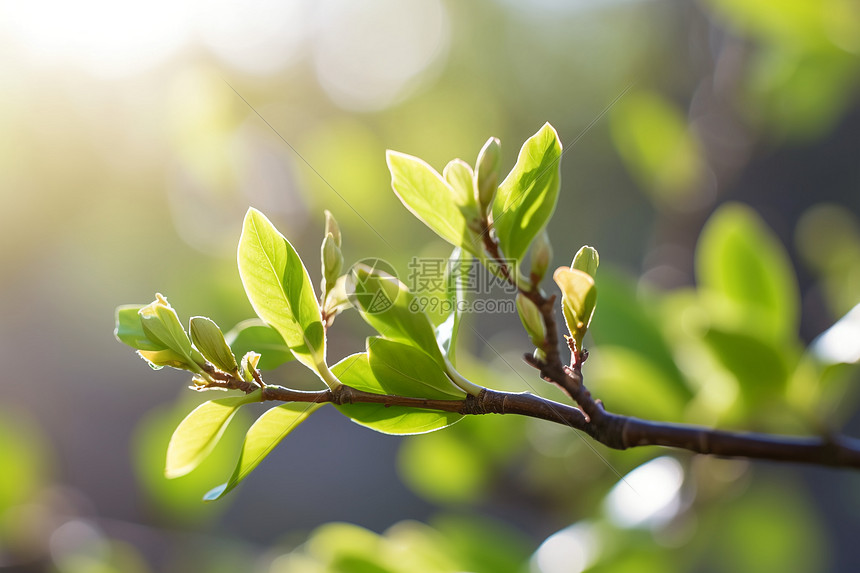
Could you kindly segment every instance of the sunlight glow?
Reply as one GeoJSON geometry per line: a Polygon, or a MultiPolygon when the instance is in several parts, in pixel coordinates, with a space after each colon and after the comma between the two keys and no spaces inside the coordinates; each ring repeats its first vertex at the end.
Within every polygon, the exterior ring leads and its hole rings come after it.
{"type": "Polygon", "coordinates": [[[535,553],[531,562],[531,573],[580,573],[593,564],[599,556],[601,549],[601,542],[596,527],[588,522],[579,522],[553,534],[544,541],[535,553]]]}
{"type": "Polygon", "coordinates": [[[186,10],[187,5],[169,0],[150,0],[145,3],[130,4],[108,0],[81,0],[74,2],[62,2],[54,0],[32,0],[25,2],[0,2],[0,20],[10,33],[34,55],[51,63],[62,62],[78,65],[99,76],[112,77],[129,75],[159,63],[188,41],[189,33],[186,10]]]}
{"type": "Polygon", "coordinates": [[[821,360],[827,363],[853,363],[860,362],[860,304],[858,304],[832,326],[813,341],[812,348],[815,355],[821,360]]]}
{"type": "Polygon", "coordinates": [[[658,527],[669,521],[677,512],[680,507],[680,492],[684,477],[684,472],[680,463],[672,457],[665,456],[650,461],[633,470],[614,486],[606,498],[606,511],[611,521],[618,526],[627,528],[640,527],[658,527]]]}
{"type": "Polygon", "coordinates": [[[395,0],[380,0],[369,4],[352,2],[348,0],[330,0],[322,5],[320,26],[314,47],[314,59],[317,76],[323,88],[336,104],[346,109],[369,111],[383,109],[405,96],[419,79],[426,79],[426,71],[435,63],[439,62],[447,52],[449,41],[449,23],[446,9],[439,0],[423,0],[406,3],[395,0]]]}

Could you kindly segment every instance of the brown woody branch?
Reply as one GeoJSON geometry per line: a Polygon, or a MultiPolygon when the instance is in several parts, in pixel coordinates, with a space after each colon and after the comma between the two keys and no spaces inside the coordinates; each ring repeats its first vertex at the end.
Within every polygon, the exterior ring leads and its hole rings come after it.
{"type": "MultiPolygon", "coordinates": [[[[317,391],[301,391],[268,384],[261,391],[261,401],[346,404],[359,403],[378,404],[388,407],[396,406],[458,413],[464,415],[482,415],[487,414],[520,415],[561,424],[583,432],[608,447],[619,450],[650,445],[673,447],[702,454],[804,463],[838,467],[860,468],[860,440],[843,437],[821,438],[772,435],[723,431],[688,425],[655,422],[610,413],[601,409],[600,418],[587,418],[579,408],[553,401],[528,393],[512,393],[486,389],[476,396],[469,396],[461,400],[439,400],[369,393],[344,385],[337,388],[317,391]]],[[[236,379],[218,386],[250,392],[260,389],[255,385],[236,379]]]]}
{"type": "MultiPolygon", "coordinates": [[[[541,311],[546,326],[547,336],[542,346],[543,356],[541,360],[527,353],[525,361],[540,371],[541,378],[561,387],[579,407],[563,404],[528,393],[510,393],[485,388],[476,396],[468,395],[462,400],[441,400],[369,393],[346,385],[319,391],[303,391],[265,384],[258,372],[254,372],[254,384],[218,370],[208,364],[203,368],[210,376],[210,382],[197,389],[216,388],[238,390],[249,393],[260,390],[262,401],[346,404],[365,403],[458,413],[464,415],[482,415],[487,414],[520,415],[565,425],[585,433],[605,446],[620,450],[647,445],[672,447],[697,453],[721,456],[781,461],[860,469],[860,440],[841,436],[819,438],[732,432],[687,425],[649,421],[607,412],[600,401],[593,398],[583,382],[582,366],[587,354],[579,355],[574,347],[570,366],[563,363],[559,351],[558,329],[555,317],[555,296],[546,297],[534,283],[528,290],[518,287],[541,311]]],[[[504,265],[497,243],[485,227],[484,242],[488,254],[500,264],[500,273],[512,284],[516,285],[511,269],[504,265]]]]}

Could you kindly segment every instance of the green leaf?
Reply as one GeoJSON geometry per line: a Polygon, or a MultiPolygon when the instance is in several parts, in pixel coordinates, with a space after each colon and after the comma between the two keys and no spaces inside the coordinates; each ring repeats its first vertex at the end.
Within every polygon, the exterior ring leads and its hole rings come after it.
{"type": "Polygon", "coordinates": [[[262,213],[252,208],[246,214],[238,250],[238,263],[240,275],[247,295],[257,315],[277,330],[298,360],[315,371],[319,371],[325,359],[325,338],[319,307],[307,270],[293,247],[262,213]]]}
{"type": "Polygon", "coordinates": [[[388,149],[386,156],[388,165],[392,178],[392,188],[406,208],[438,235],[453,245],[461,247],[477,256],[481,253],[479,243],[473,240],[473,233],[469,230],[468,209],[458,203],[462,193],[455,190],[442,176],[422,159],[388,149]]]}
{"type": "Polygon", "coordinates": [[[380,338],[370,337],[367,344],[370,366],[375,377],[387,394],[411,397],[437,399],[463,399],[465,395],[448,377],[442,367],[425,353],[411,345],[380,338]]]}
{"type": "Polygon", "coordinates": [[[213,449],[223,434],[229,422],[242,405],[259,400],[259,394],[255,392],[248,395],[208,401],[195,408],[179,425],[174,432],[168,446],[165,470],[165,476],[169,478],[179,477],[192,471],[213,449]]]}
{"type": "Polygon", "coordinates": [[[593,247],[587,246],[582,246],[575,256],[571,264],[571,268],[580,270],[586,273],[592,277],[596,277],[596,272],[599,265],[599,256],[597,251],[593,247]]]}
{"type": "Polygon", "coordinates": [[[559,267],[552,276],[562,292],[562,305],[564,317],[568,329],[575,341],[577,350],[582,351],[582,341],[589,326],[596,306],[597,292],[593,277],[583,271],[566,267],[559,267]]]}
{"type": "Polygon", "coordinates": [[[439,364],[444,366],[444,358],[436,340],[434,325],[418,305],[414,296],[403,283],[383,271],[361,264],[353,266],[354,297],[359,311],[365,321],[387,339],[415,346],[432,357],[439,364]]]}
{"type": "Polygon", "coordinates": [[[685,407],[692,396],[689,391],[681,387],[653,362],[638,352],[622,347],[607,345],[601,345],[598,352],[588,361],[589,386],[594,394],[600,396],[605,403],[612,404],[613,410],[620,414],[636,416],[670,422],[684,422],[685,407]]]}
{"type": "Polygon", "coordinates": [[[226,342],[223,334],[217,324],[207,317],[198,316],[191,318],[189,324],[192,341],[205,358],[223,372],[236,373],[238,366],[234,354],[226,342]]]}
{"type": "Polygon", "coordinates": [[[465,290],[468,283],[469,271],[472,264],[472,256],[456,246],[450,257],[446,270],[446,301],[450,306],[452,310],[441,324],[435,329],[435,335],[440,348],[452,364],[456,365],[456,343],[459,330],[461,313],[460,309],[466,302],[465,290]]]}
{"type": "Polygon", "coordinates": [[[232,475],[227,482],[209,491],[204,497],[204,501],[213,501],[221,497],[233,489],[258,466],[261,461],[292,431],[309,416],[321,406],[319,403],[297,403],[284,404],[270,409],[260,416],[247,432],[240,457],[232,475]]]}
{"type": "Polygon", "coordinates": [[[656,204],[668,205],[689,203],[701,190],[701,182],[704,171],[701,146],[694,131],[688,123],[685,110],[677,107],[658,93],[640,91],[628,94],[615,106],[610,115],[610,123],[612,138],[627,168],[642,188],[656,204]]]}
{"type": "Polygon", "coordinates": [[[162,344],[155,342],[148,337],[143,329],[140,316],[138,312],[145,305],[124,305],[116,308],[116,318],[115,337],[121,342],[138,350],[154,351],[161,350],[165,348],[162,344]]]}
{"type": "Polygon", "coordinates": [[[597,311],[590,330],[596,345],[623,347],[637,352],[640,356],[653,364],[662,371],[664,377],[672,382],[680,394],[689,398],[692,392],[678,367],[666,337],[660,327],[667,322],[665,312],[660,300],[641,289],[637,289],[636,279],[619,274],[611,268],[604,268],[596,281],[600,291],[601,305],[597,311]]]}
{"type": "MultiPolygon", "coordinates": [[[[461,159],[454,159],[447,164],[443,171],[443,177],[455,192],[455,202],[462,207],[470,205],[474,206],[474,211],[471,218],[477,219],[478,215],[472,167],[461,159]]],[[[471,220],[468,216],[466,220],[471,220]]]]}
{"type": "MultiPolygon", "coordinates": [[[[361,425],[385,434],[405,435],[426,433],[446,427],[462,419],[461,414],[395,406],[387,407],[381,404],[354,403],[334,406],[342,413],[361,425]]],[[[370,365],[367,353],[360,353],[349,356],[332,367],[332,371],[344,384],[363,391],[378,394],[386,394],[390,391],[377,379],[370,365]]]]}
{"type": "Polygon", "coordinates": [[[240,323],[227,333],[225,338],[235,356],[243,356],[250,351],[258,352],[261,356],[258,366],[261,370],[271,370],[286,362],[293,360],[294,356],[277,330],[269,326],[259,319],[250,319],[240,323]]]}
{"type": "Polygon", "coordinates": [[[721,364],[737,379],[741,392],[746,399],[747,405],[753,407],[778,399],[785,390],[791,367],[788,363],[788,357],[784,350],[755,336],[742,332],[733,332],[711,327],[705,335],[705,341],[721,364]]]}
{"type": "Polygon", "coordinates": [[[155,301],[141,308],[138,312],[143,330],[147,337],[152,341],[158,344],[163,348],[168,348],[184,358],[187,364],[192,365],[195,361],[191,342],[180,321],[175,311],[161,294],[157,292],[155,301]]]}
{"type": "Polygon", "coordinates": [[[159,370],[165,366],[189,371],[199,373],[199,367],[188,364],[186,357],[171,349],[166,348],[161,350],[138,350],[137,354],[146,361],[153,370],[159,370]]]}
{"type": "Polygon", "coordinates": [[[554,128],[548,122],[533,136],[527,140],[520,150],[517,163],[499,187],[493,206],[494,225],[505,257],[520,261],[537,235],[543,229],[554,212],[560,187],[560,160],[562,152],[562,145],[554,128]]]}
{"type": "Polygon", "coordinates": [[[713,214],[704,229],[698,243],[696,256],[698,281],[712,305],[713,320],[732,330],[746,329],[767,337],[775,342],[796,336],[800,302],[797,281],[785,249],[773,233],[749,207],[734,202],[722,206],[713,214]]]}

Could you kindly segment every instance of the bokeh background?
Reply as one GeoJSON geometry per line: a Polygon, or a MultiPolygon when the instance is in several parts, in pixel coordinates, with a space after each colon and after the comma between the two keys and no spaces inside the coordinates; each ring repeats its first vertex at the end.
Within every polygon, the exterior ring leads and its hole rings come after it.
{"type": "MultiPolygon", "coordinates": [[[[703,355],[684,325],[695,318],[696,243],[711,213],[730,200],[749,205],[788,255],[799,287],[795,340],[786,352],[797,353],[860,301],[860,8],[854,0],[534,1],[369,0],[126,3],[83,0],[73,3],[42,1],[0,3],[0,500],[0,570],[69,572],[278,571],[855,571],[859,569],[860,475],[846,471],[690,457],[661,450],[611,452],[550,424],[498,417],[465,421],[444,432],[404,439],[374,434],[323,408],[287,439],[236,492],[216,504],[202,504],[201,494],[228,477],[253,411],[242,412],[213,456],[197,472],[170,482],[162,477],[164,451],[174,425],[201,400],[181,372],[154,372],[112,337],[114,307],[167,295],[182,317],[205,314],[226,328],[252,315],[235,269],[235,246],[247,206],[263,210],[303,253],[315,282],[324,208],[335,212],[343,230],[347,263],[369,255],[385,258],[405,274],[410,256],[447,256],[448,248],[412,219],[391,192],[383,151],[390,148],[421,156],[440,170],[453,156],[472,161],[488,136],[501,137],[507,170],[522,142],[549,120],[565,142],[559,209],[549,229],[558,264],[566,264],[582,243],[597,246],[602,261],[592,367],[593,390],[626,413],[730,427],[804,433],[839,429],[860,436],[855,370],[808,367],[795,385],[815,389],[743,409],[734,398],[759,356],[733,369],[703,355]],[[649,365],[655,341],[680,367],[649,365]],[[666,369],[688,388],[679,397],[660,385],[666,369]],[[839,382],[827,397],[816,390],[824,372],[839,382]]],[[[462,370],[492,386],[559,397],[523,367],[518,357],[529,344],[514,315],[467,315],[461,340],[462,370]]],[[[368,330],[349,312],[336,322],[332,358],[360,350],[368,330]]],[[[314,383],[299,365],[269,373],[272,382],[300,386],[314,383]]]]}

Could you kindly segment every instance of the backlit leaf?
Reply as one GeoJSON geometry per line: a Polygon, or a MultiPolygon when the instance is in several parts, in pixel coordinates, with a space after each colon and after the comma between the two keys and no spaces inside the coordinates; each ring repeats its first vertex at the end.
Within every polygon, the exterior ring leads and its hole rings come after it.
{"type": "Polygon", "coordinates": [[[174,432],[168,445],[165,474],[169,478],[179,477],[192,471],[213,449],[223,434],[229,422],[242,405],[259,400],[259,394],[255,392],[250,395],[225,398],[205,402],[193,410],[179,425],[174,432]]]}
{"type": "Polygon", "coordinates": [[[732,330],[746,329],[775,341],[783,340],[796,334],[798,317],[799,299],[797,281],[785,249],[774,234],[749,207],[734,202],[722,206],[713,214],[704,229],[698,243],[696,257],[698,282],[713,305],[713,319],[732,330]]]}
{"type": "MultiPolygon", "coordinates": [[[[387,407],[381,404],[355,403],[351,404],[335,405],[339,411],[361,425],[382,433],[400,435],[425,433],[446,427],[462,419],[461,414],[395,406],[387,407]]],[[[351,355],[332,367],[334,374],[345,384],[362,391],[386,395],[391,390],[380,383],[372,370],[366,353],[351,355]]]]}
{"type": "Polygon", "coordinates": [[[293,360],[294,356],[291,352],[278,331],[258,319],[250,319],[240,323],[225,335],[227,341],[235,356],[243,356],[250,351],[258,352],[261,356],[258,366],[261,370],[271,370],[286,362],[293,360]]]}
{"type": "Polygon", "coordinates": [[[520,261],[539,232],[543,229],[554,212],[560,187],[560,164],[562,145],[554,128],[548,122],[533,136],[527,140],[520,150],[517,163],[499,187],[493,206],[494,225],[505,257],[520,261]]]}
{"type": "Polygon", "coordinates": [[[455,190],[442,176],[423,160],[406,154],[389,150],[387,154],[387,162],[392,178],[392,189],[407,209],[436,233],[454,246],[459,246],[474,254],[479,255],[479,243],[475,242],[470,231],[467,216],[470,210],[457,202],[463,199],[463,190],[455,190]]]}
{"type": "Polygon", "coordinates": [[[190,332],[193,343],[208,361],[224,372],[233,373],[237,371],[237,363],[234,355],[227,343],[223,334],[217,324],[207,317],[197,316],[190,319],[190,332]]]}
{"type": "Polygon", "coordinates": [[[307,270],[293,247],[262,213],[252,208],[246,215],[238,250],[238,263],[240,275],[247,295],[255,311],[261,319],[276,329],[298,360],[316,371],[325,358],[325,341],[319,306],[307,270]]]}
{"type": "Polygon", "coordinates": [[[270,409],[260,416],[247,432],[240,457],[232,475],[227,482],[209,491],[204,497],[204,501],[212,501],[221,497],[233,489],[258,466],[263,459],[291,432],[322,404],[296,402],[284,404],[270,409]]]}

